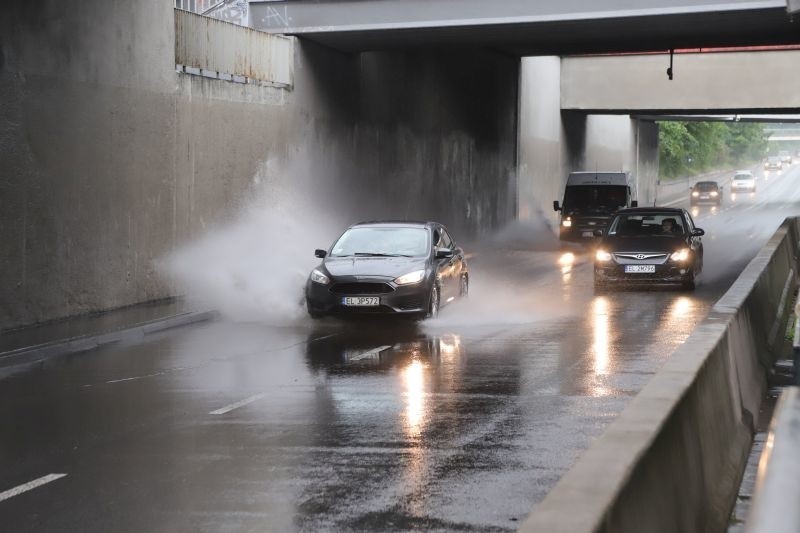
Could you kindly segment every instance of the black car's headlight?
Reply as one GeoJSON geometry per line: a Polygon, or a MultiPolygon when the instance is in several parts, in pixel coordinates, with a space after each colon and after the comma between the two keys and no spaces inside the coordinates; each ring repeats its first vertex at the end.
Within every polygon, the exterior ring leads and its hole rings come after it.
{"type": "Polygon", "coordinates": [[[672,253],[671,258],[670,256],[671,261],[678,262],[684,262],[688,260],[690,256],[690,249],[684,248],[672,253]]]}
{"type": "Polygon", "coordinates": [[[396,278],[394,282],[399,285],[405,285],[418,283],[423,280],[425,274],[425,270],[417,270],[396,278]]]}
{"type": "Polygon", "coordinates": [[[597,249],[595,256],[596,261],[601,262],[607,262],[611,260],[612,259],[612,255],[608,252],[601,249],[597,249]]]}
{"type": "Polygon", "coordinates": [[[310,277],[311,281],[317,283],[321,284],[326,285],[330,283],[330,279],[323,273],[319,269],[314,269],[311,273],[310,277]]]}

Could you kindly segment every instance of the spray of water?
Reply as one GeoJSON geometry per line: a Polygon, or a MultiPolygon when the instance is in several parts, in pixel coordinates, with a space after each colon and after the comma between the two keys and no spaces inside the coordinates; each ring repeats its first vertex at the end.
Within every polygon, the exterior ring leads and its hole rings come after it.
{"type": "MultiPolygon", "coordinates": [[[[313,256],[314,248],[326,248],[352,220],[337,216],[318,206],[331,204],[316,203],[308,193],[311,188],[297,184],[306,179],[310,185],[309,169],[286,171],[267,161],[254,179],[252,199],[234,220],[207,233],[163,260],[162,269],[177,285],[177,290],[191,302],[219,310],[228,319],[240,322],[256,322],[278,326],[308,324],[303,294],[308,273],[320,261],[313,256]]],[[[558,241],[545,218],[541,215],[529,220],[516,222],[468,247],[466,251],[480,257],[472,269],[471,299],[449,306],[434,324],[449,325],[524,323],[556,317],[567,311],[552,304],[556,299],[552,286],[533,287],[531,274],[553,269],[558,241]],[[523,253],[538,252],[522,261],[507,256],[516,252],[523,253]],[[512,272],[507,268],[509,260],[523,270],[512,272]]]]}
{"type": "Polygon", "coordinates": [[[306,320],[303,292],[308,273],[320,261],[313,256],[314,248],[326,248],[348,222],[337,220],[318,207],[309,197],[293,191],[309,191],[302,187],[282,185],[275,175],[284,174],[267,162],[255,177],[252,198],[234,220],[211,231],[161,261],[162,270],[177,284],[178,292],[197,305],[207,306],[218,310],[229,320],[260,322],[273,325],[289,325],[306,320]]]}

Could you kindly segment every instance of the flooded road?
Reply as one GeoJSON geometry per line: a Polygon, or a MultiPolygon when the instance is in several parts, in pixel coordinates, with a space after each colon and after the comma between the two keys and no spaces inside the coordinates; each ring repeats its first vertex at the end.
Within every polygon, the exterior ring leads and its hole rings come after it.
{"type": "Polygon", "coordinates": [[[282,328],[255,322],[218,322],[164,332],[144,340],[64,357],[0,380],[0,493],[52,474],[67,474],[28,491],[0,499],[0,522],[7,531],[173,531],[512,530],[688,336],[785,216],[800,213],[800,164],[778,176],[760,177],[757,195],[727,199],[720,208],[701,207],[692,211],[698,226],[705,229],[705,272],[694,292],[658,289],[613,291],[594,294],[589,256],[518,250],[494,251],[474,258],[471,297],[445,308],[438,319],[423,323],[309,321],[282,328]]]}

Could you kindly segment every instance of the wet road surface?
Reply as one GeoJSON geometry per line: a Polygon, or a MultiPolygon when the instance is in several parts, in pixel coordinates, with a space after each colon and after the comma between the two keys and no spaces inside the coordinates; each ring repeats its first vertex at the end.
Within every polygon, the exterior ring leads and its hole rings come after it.
{"type": "Polygon", "coordinates": [[[9,531],[173,531],[512,530],[686,338],[785,216],[800,213],[800,165],[782,174],[760,182],[758,194],[726,201],[722,207],[695,209],[696,224],[705,229],[706,271],[695,292],[656,289],[593,293],[589,257],[578,253],[571,262],[554,252],[502,251],[475,258],[471,298],[444,309],[439,319],[421,324],[306,322],[278,327],[255,323],[218,322],[165,332],[146,339],[56,359],[0,380],[0,530],[9,531]]]}

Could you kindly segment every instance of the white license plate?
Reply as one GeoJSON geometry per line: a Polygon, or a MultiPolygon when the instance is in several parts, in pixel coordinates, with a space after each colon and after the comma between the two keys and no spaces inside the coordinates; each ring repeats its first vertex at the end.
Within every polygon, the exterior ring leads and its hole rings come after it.
{"type": "Polygon", "coordinates": [[[625,265],[625,273],[655,273],[655,265],[625,265]]]}
{"type": "Polygon", "coordinates": [[[701,194],[700,199],[709,199],[710,197],[706,195],[702,195],[701,194]]]}
{"type": "Polygon", "coordinates": [[[379,306],[380,304],[380,297],[343,297],[342,302],[343,306],[366,306],[364,307],[379,306]]]}
{"type": "Polygon", "coordinates": [[[582,233],[582,237],[593,237],[594,235],[593,231],[583,231],[582,233]]]}

